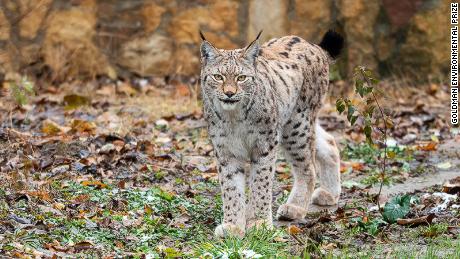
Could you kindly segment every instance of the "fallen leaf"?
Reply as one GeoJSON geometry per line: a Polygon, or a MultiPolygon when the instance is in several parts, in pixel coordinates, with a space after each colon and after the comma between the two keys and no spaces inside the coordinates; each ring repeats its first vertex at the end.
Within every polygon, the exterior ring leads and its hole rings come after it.
{"type": "Polygon", "coordinates": [[[448,226],[448,232],[451,234],[456,235],[460,235],[460,227],[456,226],[448,226]]]}
{"type": "Polygon", "coordinates": [[[55,122],[51,120],[47,119],[42,122],[42,129],[41,127],[42,133],[43,133],[47,135],[57,135],[63,132],[63,129],[55,122]]]}
{"type": "Polygon", "coordinates": [[[202,175],[203,179],[207,180],[211,179],[216,180],[218,179],[217,172],[210,172],[208,173],[204,172],[200,175],[202,175]]]}
{"type": "Polygon", "coordinates": [[[116,149],[115,145],[111,143],[108,143],[101,147],[101,149],[99,151],[100,154],[108,154],[116,149]]]}
{"type": "Polygon", "coordinates": [[[66,172],[70,169],[70,166],[68,165],[61,165],[59,166],[58,166],[52,169],[51,172],[53,175],[57,175],[62,174],[66,172]]]}
{"type": "Polygon", "coordinates": [[[365,189],[366,187],[366,186],[362,184],[352,180],[346,180],[342,182],[342,187],[346,188],[347,189],[365,189]]]}
{"type": "Polygon", "coordinates": [[[106,96],[111,96],[115,95],[115,90],[114,85],[105,85],[100,88],[101,89],[96,90],[96,94],[106,96]]]}
{"type": "Polygon", "coordinates": [[[452,164],[451,163],[447,161],[448,162],[443,162],[436,164],[436,167],[440,169],[446,170],[452,167],[452,164]]]}
{"type": "Polygon", "coordinates": [[[27,194],[29,196],[37,198],[48,202],[52,201],[52,198],[49,192],[45,191],[28,191],[26,192],[21,192],[19,193],[27,194]]]}
{"type": "Polygon", "coordinates": [[[137,93],[136,89],[131,86],[130,84],[123,82],[122,82],[117,85],[117,92],[123,94],[124,94],[128,96],[132,96],[136,94],[137,93]]]}
{"type": "Polygon", "coordinates": [[[53,204],[53,208],[58,209],[56,210],[61,210],[65,208],[65,205],[62,203],[57,202],[53,204]]]}
{"type": "Polygon", "coordinates": [[[147,204],[145,204],[144,207],[144,213],[147,215],[151,215],[153,213],[153,209],[147,204]]]}
{"type": "Polygon", "coordinates": [[[430,142],[424,145],[422,144],[417,146],[416,148],[417,150],[426,151],[433,151],[437,150],[437,143],[435,142],[430,142]]]}
{"type": "Polygon", "coordinates": [[[287,173],[281,173],[277,174],[279,179],[284,180],[290,179],[291,178],[291,174],[287,173]]]}
{"type": "Polygon", "coordinates": [[[294,225],[290,225],[289,227],[288,225],[288,233],[291,235],[295,235],[300,233],[303,231],[300,228],[294,225]]]}
{"type": "Polygon", "coordinates": [[[44,244],[44,247],[52,251],[62,252],[66,252],[70,249],[69,248],[61,245],[60,244],[57,240],[53,240],[53,242],[52,243],[44,244]]]}
{"type": "Polygon", "coordinates": [[[437,216],[433,213],[430,214],[422,217],[411,219],[397,219],[397,223],[400,225],[415,227],[421,225],[426,225],[431,224],[432,220],[437,216]]]}
{"type": "Polygon", "coordinates": [[[338,247],[337,246],[335,243],[328,243],[326,244],[322,244],[321,247],[323,249],[329,251],[334,249],[338,247]]]}
{"type": "Polygon", "coordinates": [[[175,87],[175,96],[178,97],[183,97],[190,96],[191,94],[190,90],[188,86],[184,84],[177,84],[175,87]]]}
{"type": "Polygon", "coordinates": [[[457,177],[448,181],[443,184],[443,192],[451,194],[455,194],[460,193],[460,177],[457,177]]]}
{"type": "Polygon", "coordinates": [[[95,132],[96,126],[94,122],[90,122],[82,120],[77,119],[73,119],[71,125],[71,129],[75,131],[80,133],[87,132],[91,134],[94,134],[95,132]]]}
{"type": "Polygon", "coordinates": [[[50,207],[43,205],[39,204],[37,205],[40,210],[44,213],[50,213],[57,216],[63,216],[63,214],[58,210],[52,207],[50,207]]]}
{"type": "Polygon", "coordinates": [[[72,94],[64,96],[63,101],[65,106],[64,109],[67,110],[72,110],[82,106],[85,106],[90,104],[90,100],[86,97],[75,94],[72,94]]]}
{"type": "Polygon", "coordinates": [[[364,164],[362,163],[356,162],[352,162],[351,165],[353,170],[358,171],[362,171],[364,168],[364,164]]]}
{"type": "Polygon", "coordinates": [[[92,242],[88,241],[82,241],[73,245],[73,247],[72,247],[75,251],[77,253],[82,252],[80,251],[90,249],[95,245],[92,242]]]}
{"type": "Polygon", "coordinates": [[[99,188],[97,189],[107,188],[108,186],[100,181],[83,181],[80,183],[84,186],[89,186],[99,188]]]}

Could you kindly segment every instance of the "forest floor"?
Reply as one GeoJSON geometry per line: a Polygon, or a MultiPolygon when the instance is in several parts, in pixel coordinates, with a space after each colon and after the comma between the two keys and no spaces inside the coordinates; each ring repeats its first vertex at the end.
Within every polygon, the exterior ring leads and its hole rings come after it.
{"type": "MultiPolygon", "coordinates": [[[[352,87],[341,81],[334,83],[332,93],[321,114],[321,124],[336,137],[341,149],[341,167],[343,192],[338,206],[330,208],[312,207],[307,219],[296,222],[276,222],[276,229],[250,230],[244,239],[230,238],[222,240],[213,237],[213,230],[221,222],[222,214],[216,167],[201,110],[196,84],[166,83],[160,80],[139,80],[128,83],[119,82],[101,81],[64,83],[57,86],[39,86],[34,96],[22,96],[5,83],[0,99],[0,254],[17,258],[95,257],[102,258],[130,257],[137,258],[172,257],[230,258],[292,257],[310,258],[460,258],[460,138],[459,129],[450,127],[448,121],[448,87],[441,84],[412,87],[400,82],[385,82],[380,85],[385,95],[381,102],[394,122],[388,142],[388,168],[380,203],[393,202],[396,195],[409,194],[410,207],[403,219],[390,224],[380,213],[376,205],[381,159],[384,154],[382,145],[369,145],[357,126],[353,127],[335,111],[335,98],[349,91],[339,91],[352,87]]],[[[276,170],[277,183],[274,192],[274,211],[287,198],[292,181],[289,169],[281,155],[276,170]]]]}

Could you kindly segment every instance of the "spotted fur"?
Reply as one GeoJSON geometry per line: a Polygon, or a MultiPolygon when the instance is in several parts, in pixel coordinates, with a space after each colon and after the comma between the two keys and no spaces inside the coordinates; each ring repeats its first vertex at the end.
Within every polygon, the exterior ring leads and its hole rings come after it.
{"type": "Polygon", "coordinates": [[[311,201],[320,205],[331,205],[337,203],[340,194],[339,155],[334,139],[318,125],[317,116],[328,88],[329,65],[338,54],[343,44],[343,38],[332,32],[327,32],[320,46],[311,44],[297,36],[289,36],[273,39],[260,46],[257,39],[244,49],[226,50],[216,49],[203,37],[201,48],[201,86],[204,105],[204,114],[208,124],[208,130],[218,162],[219,179],[222,191],[223,209],[224,215],[222,224],[216,228],[215,233],[219,237],[228,234],[243,235],[248,227],[261,224],[272,225],[272,190],[276,157],[278,148],[283,148],[287,160],[291,163],[294,182],[293,187],[287,202],[278,208],[277,217],[281,219],[299,219],[306,215],[307,206],[311,201]],[[320,187],[315,190],[315,171],[319,177],[320,187]],[[246,181],[249,188],[246,200],[246,181]],[[249,171],[245,171],[248,163],[249,171]]]}

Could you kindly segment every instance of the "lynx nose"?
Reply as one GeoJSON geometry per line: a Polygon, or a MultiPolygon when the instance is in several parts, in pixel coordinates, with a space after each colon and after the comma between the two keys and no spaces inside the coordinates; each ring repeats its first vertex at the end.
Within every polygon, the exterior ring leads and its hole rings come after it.
{"type": "Polygon", "coordinates": [[[235,95],[235,93],[230,91],[226,91],[225,94],[226,96],[230,98],[234,95],[235,95]]]}

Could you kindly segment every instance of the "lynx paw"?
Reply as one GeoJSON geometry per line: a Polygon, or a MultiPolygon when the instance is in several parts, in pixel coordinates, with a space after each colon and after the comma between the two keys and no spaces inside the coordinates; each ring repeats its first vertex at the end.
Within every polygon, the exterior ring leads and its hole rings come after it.
{"type": "Polygon", "coordinates": [[[334,197],[331,193],[320,187],[313,192],[312,199],[312,203],[322,206],[328,206],[337,204],[338,200],[338,197],[334,197]]]}
{"type": "Polygon", "coordinates": [[[221,237],[232,236],[243,237],[245,233],[244,229],[243,229],[236,225],[229,223],[223,223],[216,227],[214,234],[217,237],[221,237]]]}
{"type": "Polygon", "coordinates": [[[255,227],[255,228],[259,228],[263,227],[269,229],[273,228],[273,224],[271,218],[270,220],[264,219],[258,219],[256,220],[249,220],[247,224],[247,229],[249,229],[255,227]]]}
{"type": "Polygon", "coordinates": [[[279,207],[279,208],[277,212],[277,218],[280,220],[289,220],[302,219],[306,216],[307,212],[307,210],[301,207],[291,204],[284,204],[279,207]]]}

